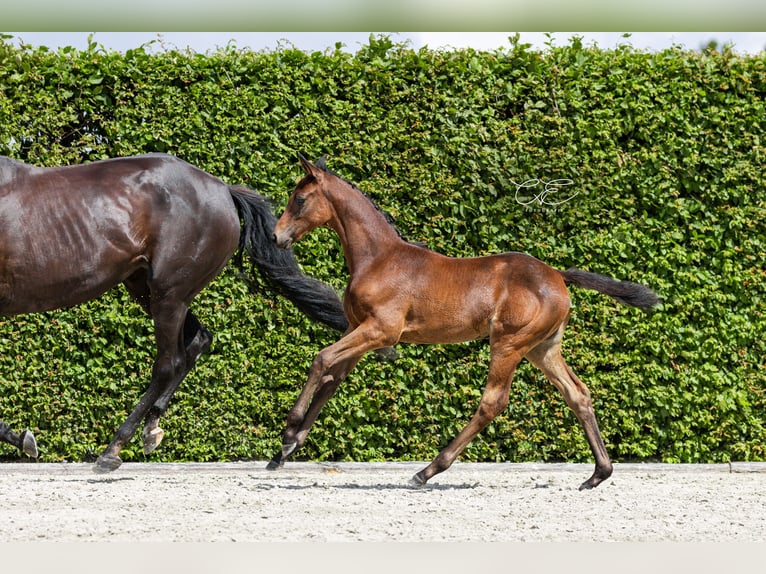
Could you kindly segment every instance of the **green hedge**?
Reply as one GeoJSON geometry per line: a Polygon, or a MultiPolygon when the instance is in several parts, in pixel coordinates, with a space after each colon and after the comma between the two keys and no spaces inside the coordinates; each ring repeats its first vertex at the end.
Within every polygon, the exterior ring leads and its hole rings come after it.
{"type": "MultiPolygon", "coordinates": [[[[374,34],[356,55],[335,51],[308,53],[288,48],[256,53],[231,47],[205,55],[178,51],[154,54],[144,47],[121,54],[101,48],[49,50],[22,46],[6,35],[0,42],[0,153],[44,166],[156,151],[172,153],[232,183],[248,185],[273,198],[278,212],[300,174],[293,154],[327,155],[329,166],[370,194],[406,236],[447,254],[465,256],[512,250],[527,252],[558,268],[578,267],[653,286],[665,300],[662,310],[648,316],[592,292],[572,289],[573,313],[564,347],[568,361],[590,388],[607,447],[614,459],[701,462],[766,459],[766,343],[766,206],[764,195],[766,57],[671,49],[653,53],[625,47],[604,51],[573,39],[569,45],[537,51],[511,37],[507,49],[493,51],[417,49],[374,34]],[[533,192],[516,186],[530,180],[572,180],[561,205],[520,204],[533,192]]],[[[154,342],[149,321],[120,288],[103,298],[75,309],[3,319],[0,325],[0,417],[17,427],[36,431],[44,460],[87,460],[100,452],[147,385],[154,342]]],[[[195,300],[194,310],[215,336],[214,347],[182,384],[163,422],[167,437],[152,461],[267,459],[279,448],[285,415],[301,388],[313,355],[337,335],[308,321],[284,300],[249,294],[242,282],[226,271],[195,300]]],[[[325,408],[300,456],[316,460],[406,460],[431,458],[464,425],[476,407],[486,376],[488,353],[485,342],[446,346],[402,346],[396,364],[364,360],[325,408]]],[[[464,461],[589,461],[592,457],[574,416],[540,373],[524,363],[515,378],[509,408],[464,451],[464,461]]],[[[348,277],[337,239],[331,232],[320,229],[294,247],[305,272],[342,289],[348,277]]],[[[144,460],[137,438],[122,452],[125,460],[144,460]]],[[[0,454],[14,459],[13,449],[3,446],[0,454]]]]}

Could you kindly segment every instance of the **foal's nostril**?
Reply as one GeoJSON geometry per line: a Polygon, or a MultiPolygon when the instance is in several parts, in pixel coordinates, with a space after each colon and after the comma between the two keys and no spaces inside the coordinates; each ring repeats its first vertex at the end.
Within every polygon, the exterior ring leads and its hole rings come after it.
{"type": "Polygon", "coordinates": [[[276,232],[272,234],[272,239],[276,246],[281,249],[289,249],[291,242],[289,239],[283,236],[282,237],[278,236],[276,232]]]}

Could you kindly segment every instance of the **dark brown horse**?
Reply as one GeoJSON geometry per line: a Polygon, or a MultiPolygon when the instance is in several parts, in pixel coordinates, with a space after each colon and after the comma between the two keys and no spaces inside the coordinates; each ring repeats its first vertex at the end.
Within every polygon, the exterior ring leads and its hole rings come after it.
{"type": "MultiPolygon", "coordinates": [[[[107,160],[69,167],[38,168],[0,156],[0,315],[39,312],[78,304],[94,298],[122,283],[153,320],[156,338],[156,355],[149,387],[98,460],[95,470],[107,472],[120,466],[119,453],[145,418],[142,436],[146,454],[157,448],[164,434],[158,424],[180,382],[210,345],[213,337],[189,309],[192,299],[220,272],[236,252],[235,261],[241,271],[243,252],[247,252],[257,273],[247,278],[254,286],[264,285],[288,298],[309,317],[342,332],[348,327],[340,299],[330,286],[303,275],[291,253],[275,248],[271,235],[276,219],[266,198],[247,188],[230,186],[215,177],[179,159],[161,154],[107,160]]],[[[38,453],[32,432],[14,433],[0,420],[0,438],[33,457],[38,453]]]]}
{"type": "Polygon", "coordinates": [[[568,284],[594,289],[621,302],[647,310],[660,301],[649,288],[578,270],[559,271],[524,253],[507,253],[475,258],[450,258],[404,240],[360,190],[327,170],[323,162],[313,164],[300,157],[306,176],[299,182],[274,230],[274,241],[285,250],[315,227],[328,226],[338,233],[351,277],[343,299],[350,330],[336,343],[322,350],[312,363],[306,384],[288,415],[282,451],[268,465],[273,470],[303,444],[321,409],[365,352],[401,342],[416,343],[455,343],[488,337],[491,354],[488,381],[477,410],[468,424],[412,482],[420,486],[449,467],[472,439],[506,407],[513,373],[523,357],[539,368],[559,390],[580,421],[596,461],[595,472],[580,488],[593,488],[611,475],[612,466],[597,424],[588,389],[566,364],[561,354],[561,342],[570,311],[568,284]]]}

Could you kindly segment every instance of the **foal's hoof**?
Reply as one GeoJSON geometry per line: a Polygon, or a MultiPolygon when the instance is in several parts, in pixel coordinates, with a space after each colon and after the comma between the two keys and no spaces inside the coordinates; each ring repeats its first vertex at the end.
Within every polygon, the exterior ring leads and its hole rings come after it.
{"type": "Polygon", "coordinates": [[[109,473],[119,468],[123,461],[119,457],[107,454],[99,456],[93,468],[94,472],[101,474],[109,473]]]}
{"type": "Polygon", "coordinates": [[[383,347],[385,348],[376,349],[373,356],[378,360],[382,362],[394,362],[398,359],[399,355],[398,351],[393,347],[383,347]]]}
{"type": "Polygon", "coordinates": [[[34,458],[38,458],[38,452],[36,440],[32,432],[28,430],[24,430],[20,435],[21,445],[21,451],[28,456],[34,458]]]}
{"type": "Polygon", "coordinates": [[[279,454],[273,458],[267,465],[266,469],[272,471],[278,470],[284,466],[284,461],[279,454]]]}
{"type": "Polygon", "coordinates": [[[148,455],[158,447],[163,439],[164,435],[164,431],[159,427],[157,427],[147,432],[146,430],[142,433],[143,449],[145,455],[148,455]]]}

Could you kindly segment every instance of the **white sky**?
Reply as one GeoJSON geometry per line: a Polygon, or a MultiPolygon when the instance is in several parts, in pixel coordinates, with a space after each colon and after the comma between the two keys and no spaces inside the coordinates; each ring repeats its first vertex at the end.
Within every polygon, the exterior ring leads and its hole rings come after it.
{"type": "MultiPolygon", "coordinates": [[[[370,32],[94,32],[92,40],[108,49],[123,51],[155,41],[150,51],[160,51],[165,47],[183,50],[188,48],[196,52],[205,53],[230,44],[242,49],[248,48],[256,51],[277,49],[282,44],[310,52],[333,49],[338,42],[344,45],[344,50],[352,53],[368,43],[370,32]]],[[[586,45],[594,44],[601,48],[610,49],[622,44],[629,44],[639,49],[657,50],[677,45],[696,50],[714,39],[720,44],[732,44],[736,52],[754,54],[766,49],[766,32],[634,32],[626,39],[621,32],[556,32],[551,34],[555,45],[567,45],[573,35],[582,36],[586,45]]],[[[408,42],[415,50],[425,45],[432,49],[472,47],[479,50],[492,50],[509,45],[508,38],[513,32],[383,32],[397,42],[408,42]]],[[[35,46],[46,46],[53,49],[70,46],[80,49],[87,48],[89,32],[10,32],[18,41],[35,46]]],[[[538,49],[544,49],[548,38],[544,33],[522,32],[520,41],[531,44],[538,49]]]]}

